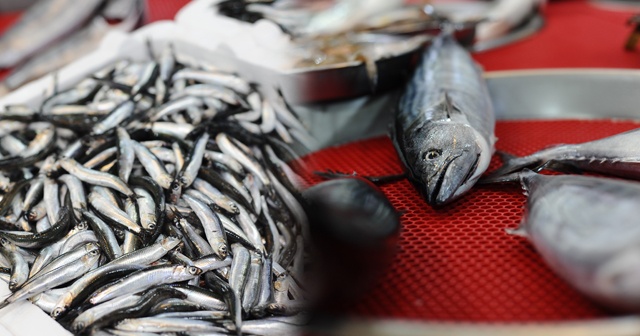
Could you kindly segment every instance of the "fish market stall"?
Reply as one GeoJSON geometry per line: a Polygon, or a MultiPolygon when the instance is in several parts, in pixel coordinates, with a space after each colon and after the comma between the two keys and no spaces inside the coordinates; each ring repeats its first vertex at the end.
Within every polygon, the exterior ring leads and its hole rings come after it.
{"type": "MultiPolygon", "coordinates": [[[[0,334],[16,335],[90,333],[177,332],[267,335],[295,334],[308,319],[310,288],[326,289],[319,301],[330,309],[336,298],[351,298],[345,319],[312,326],[321,334],[354,335],[460,335],[640,334],[640,319],[605,307],[599,291],[571,280],[571,272],[564,273],[551,260],[563,249],[554,246],[553,231],[565,221],[579,227],[581,217],[568,213],[541,235],[537,229],[547,219],[534,200],[552,198],[558,205],[574,193],[581,202],[609,192],[599,206],[608,210],[633,208],[633,203],[608,204],[618,189],[604,182],[597,193],[574,191],[594,177],[545,176],[518,168],[551,169],[570,145],[536,153],[551,145],[587,143],[588,154],[573,158],[592,168],[609,163],[595,140],[605,138],[606,147],[624,148],[633,132],[608,142],[606,137],[639,128],[640,56],[623,51],[628,12],[607,12],[584,1],[550,1],[541,13],[538,2],[499,1],[497,6],[482,5],[458,21],[458,34],[433,38],[422,35],[447,30],[425,19],[429,11],[387,27],[385,11],[399,1],[380,2],[360,14],[379,11],[364,27],[328,20],[305,26],[306,13],[284,13],[262,3],[251,3],[249,10],[215,7],[224,1],[174,1],[148,0],[144,9],[149,21],[175,18],[143,27],[132,33],[110,32],[91,53],[0,98],[3,121],[0,164],[7,173],[0,176],[2,227],[0,274],[9,286],[1,286],[0,334]],[[464,79],[441,80],[405,94],[405,111],[414,111],[411,99],[440,84],[440,91],[426,98],[445,119],[460,120],[466,93],[482,99],[473,109],[485,113],[472,132],[447,138],[447,148],[429,145],[417,158],[436,161],[463,140],[480,145],[480,153],[456,152],[444,165],[464,177],[450,193],[444,189],[454,178],[446,174],[423,191],[401,176],[412,155],[397,129],[412,129],[416,122],[395,121],[396,101],[416,64],[430,64],[416,73],[451,69],[439,62],[444,58],[464,67],[464,79]],[[358,30],[357,38],[312,40],[303,48],[286,38],[285,30],[306,29],[309,34],[358,30]],[[332,270],[318,276],[328,284],[313,283],[308,275],[311,247],[324,248],[332,270]],[[474,184],[485,170],[491,175],[483,183],[522,181],[531,193],[528,201],[517,184],[474,184]],[[326,172],[325,176],[356,173],[364,179],[338,179],[324,183],[313,171],[326,172]],[[313,246],[306,211],[313,230],[329,237],[329,244],[313,246]],[[315,185],[303,193],[309,207],[302,207],[295,196],[299,185],[315,185]],[[569,192],[556,194],[536,185],[567,185],[569,192]],[[390,225],[369,230],[371,216],[390,225]],[[377,192],[363,177],[375,182],[391,177],[377,192]],[[490,156],[494,148],[523,158],[490,156]],[[313,226],[316,217],[330,223],[320,230],[313,226]],[[433,52],[432,63],[422,62],[422,51],[433,52]],[[451,163],[462,156],[472,168],[451,163]],[[458,43],[475,49],[471,59],[458,43]],[[477,13],[493,19],[483,26],[477,13]],[[299,164],[293,151],[307,153],[299,164]],[[374,240],[379,250],[361,247],[374,240]],[[524,205],[531,211],[522,226],[524,205]],[[393,141],[389,137],[389,125],[395,122],[393,141]],[[254,20],[256,13],[273,21],[254,20]],[[531,241],[516,234],[535,236],[531,241]]],[[[637,259],[625,254],[602,277],[605,286],[620,279],[624,289],[635,289],[623,267],[637,259]]],[[[582,240],[567,234],[564,240],[579,250],[582,240]]],[[[635,240],[635,229],[615,240],[635,240]]],[[[590,268],[590,261],[576,267],[578,273],[590,268]]],[[[626,170],[609,169],[625,177],[626,170]]],[[[327,11],[324,20],[337,14],[327,11]]]]}

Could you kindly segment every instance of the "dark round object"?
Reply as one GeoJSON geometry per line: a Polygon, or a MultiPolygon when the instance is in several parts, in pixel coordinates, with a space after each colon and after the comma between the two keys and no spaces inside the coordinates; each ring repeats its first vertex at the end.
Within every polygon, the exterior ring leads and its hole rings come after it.
{"type": "Polygon", "coordinates": [[[306,190],[303,195],[308,205],[307,211],[313,230],[321,232],[344,243],[359,246],[370,246],[383,243],[388,238],[396,235],[399,229],[399,216],[387,198],[375,187],[368,182],[357,178],[343,178],[324,182],[316,185],[306,190]]]}
{"type": "Polygon", "coordinates": [[[314,267],[316,274],[320,279],[320,301],[317,306],[320,313],[339,314],[358,301],[375,284],[376,280],[391,262],[396,251],[396,246],[399,229],[399,216],[389,201],[380,190],[368,182],[357,178],[343,178],[324,182],[308,189],[303,193],[310,225],[315,254],[314,267]]]}

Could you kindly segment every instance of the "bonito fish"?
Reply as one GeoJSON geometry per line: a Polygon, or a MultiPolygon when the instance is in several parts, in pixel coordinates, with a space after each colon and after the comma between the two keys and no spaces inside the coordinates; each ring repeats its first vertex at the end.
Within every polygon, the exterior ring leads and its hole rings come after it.
{"type": "Polygon", "coordinates": [[[519,229],[510,232],[523,235],[529,239],[551,268],[579,290],[602,303],[617,309],[638,310],[640,307],[640,229],[637,210],[640,206],[640,183],[612,179],[572,175],[552,176],[537,174],[529,170],[505,176],[501,181],[511,181],[519,179],[528,195],[525,217],[519,229]]]}
{"type": "Polygon", "coordinates": [[[431,46],[425,53],[412,79],[408,84],[400,100],[391,129],[391,136],[399,156],[407,171],[410,180],[424,196],[431,206],[441,206],[451,202],[469,190],[487,168],[494,150],[495,138],[494,134],[495,118],[491,101],[481,70],[474,62],[469,53],[460,46],[450,34],[445,34],[436,38],[431,46]]]}
{"type": "Polygon", "coordinates": [[[80,26],[87,21],[103,2],[103,0],[86,0],[82,1],[64,0],[44,0],[37,3],[27,11],[15,25],[0,38],[0,69],[14,66],[23,60],[35,54],[80,26]]]}
{"type": "Polygon", "coordinates": [[[7,91],[13,90],[34,79],[39,78],[64,66],[96,49],[104,37],[111,31],[122,31],[127,32],[132,30],[141,19],[143,11],[142,5],[136,1],[128,0],[128,2],[136,6],[130,10],[129,15],[123,18],[121,23],[110,25],[105,17],[99,15],[95,17],[85,26],[73,32],[55,45],[33,57],[13,70],[7,77],[4,84],[7,91]]]}
{"type": "Polygon", "coordinates": [[[503,166],[487,177],[487,180],[527,168],[536,170],[542,168],[561,171],[585,171],[601,173],[633,179],[640,179],[640,149],[637,145],[640,141],[640,128],[604,138],[579,144],[565,144],[553,146],[523,157],[516,157],[503,153],[503,166]]]}

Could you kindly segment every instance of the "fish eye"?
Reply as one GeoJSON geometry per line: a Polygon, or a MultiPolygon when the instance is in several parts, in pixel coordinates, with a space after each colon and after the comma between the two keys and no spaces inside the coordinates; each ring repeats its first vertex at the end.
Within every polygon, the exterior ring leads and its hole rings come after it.
{"type": "Polygon", "coordinates": [[[90,257],[91,256],[95,256],[99,254],[99,251],[97,250],[93,250],[89,252],[90,257]]]}
{"type": "Polygon", "coordinates": [[[58,308],[54,309],[51,315],[54,317],[55,317],[59,316],[62,312],[62,308],[58,308]]]}
{"type": "Polygon", "coordinates": [[[199,274],[199,268],[192,266],[193,267],[189,267],[188,272],[193,275],[195,275],[199,274]]]}
{"type": "Polygon", "coordinates": [[[438,158],[442,153],[442,151],[437,149],[430,149],[425,155],[425,159],[430,160],[432,160],[438,158]]]}
{"type": "Polygon", "coordinates": [[[156,228],[156,224],[154,223],[149,223],[148,225],[148,229],[150,230],[154,230],[156,228]]]}

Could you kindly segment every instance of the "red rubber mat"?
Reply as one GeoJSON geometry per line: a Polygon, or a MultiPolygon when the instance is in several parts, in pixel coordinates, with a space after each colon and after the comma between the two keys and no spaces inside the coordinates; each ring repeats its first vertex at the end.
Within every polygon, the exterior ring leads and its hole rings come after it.
{"type": "Polygon", "coordinates": [[[553,1],[547,5],[544,15],[545,19],[545,25],[540,31],[533,35],[515,43],[474,55],[474,57],[487,71],[502,70],[548,68],[640,68],[640,46],[636,52],[629,52],[624,50],[624,45],[633,28],[625,24],[634,11],[611,11],[596,6],[585,0],[564,0],[562,1],[553,1]]]}
{"type": "MultiPolygon", "coordinates": [[[[507,235],[504,228],[516,228],[521,219],[525,198],[518,186],[479,186],[448,208],[438,211],[431,209],[407,180],[381,187],[396,209],[404,212],[397,256],[394,263],[375,288],[356,308],[355,315],[369,317],[403,318],[423,320],[497,322],[573,320],[608,316],[607,312],[578,293],[548,269],[532,247],[524,238],[507,235]]],[[[497,148],[521,156],[553,144],[585,142],[639,127],[639,123],[629,122],[564,120],[560,121],[516,121],[498,122],[496,132],[498,137],[497,148]]],[[[330,169],[367,175],[386,175],[400,173],[402,169],[390,140],[386,136],[322,150],[304,158],[312,171],[330,169]]],[[[320,181],[316,177],[306,176],[307,181],[312,184],[320,181]]],[[[495,169],[499,164],[499,159],[495,156],[490,169],[495,169]]]]}

